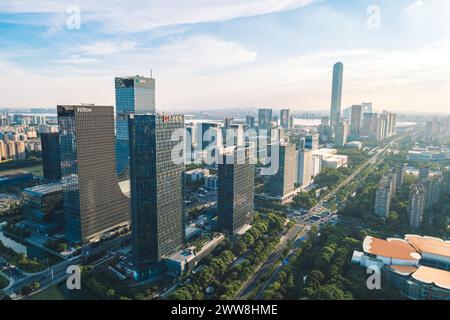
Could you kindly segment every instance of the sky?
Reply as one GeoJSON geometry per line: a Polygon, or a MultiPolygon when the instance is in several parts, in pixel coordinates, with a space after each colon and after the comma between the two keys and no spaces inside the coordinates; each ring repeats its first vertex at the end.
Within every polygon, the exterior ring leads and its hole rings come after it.
{"type": "Polygon", "coordinates": [[[157,109],[163,111],[185,109],[206,110],[236,107],[258,107],[289,108],[295,110],[326,110],[330,107],[332,67],[337,60],[344,63],[343,107],[372,101],[376,110],[449,112],[450,102],[450,1],[444,0],[147,0],[0,0],[0,107],[24,108],[86,103],[114,105],[114,76],[149,75],[151,71],[156,80],[157,109]]]}

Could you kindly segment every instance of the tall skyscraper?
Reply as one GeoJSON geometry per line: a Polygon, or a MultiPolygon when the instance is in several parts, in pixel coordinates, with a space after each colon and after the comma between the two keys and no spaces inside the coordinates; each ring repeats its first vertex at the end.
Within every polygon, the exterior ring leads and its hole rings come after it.
{"type": "Polygon", "coordinates": [[[237,149],[231,150],[223,155],[223,163],[218,165],[218,211],[219,223],[221,230],[233,234],[238,233],[242,228],[251,223],[253,218],[254,196],[254,165],[249,163],[249,157],[250,149],[247,147],[241,150],[237,149]]]}
{"type": "Polygon", "coordinates": [[[130,216],[129,199],[121,192],[116,174],[116,163],[114,131],[114,108],[110,106],[102,106],[85,105],[81,106],[57,106],[60,141],[61,165],[64,200],[64,207],[66,238],[72,242],[88,241],[99,236],[106,231],[115,227],[129,224],[130,216]]]}
{"type": "Polygon", "coordinates": [[[283,199],[289,194],[293,192],[294,190],[296,158],[295,150],[295,146],[291,144],[279,144],[279,165],[278,172],[275,174],[270,176],[268,184],[266,186],[267,191],[271,196],[276,197],[283,199]]]}
{"type": "Polygon", "coordinates": [[[351,125],[350,132],[353,137],[360,137],[362,118],[362,106],[360,105],[353,105],[351,108],[351,125]]]}
{"type": "Polygon", "coordinates": [[[60,146],[59,139],[59,134],[56,132],[52,133],[40,133],[41,141],[42,152],[43,170],[43,174],[45,179],[50,180],[61,180],[62,175],[61,174],[60,146]]]}
{"type": "Polygon", "coordinates": [[[297,152],[297,161],[296,166],[297,166],[295,182],[302,186],[306,186],[310,185],[312,181],[313,171],[313,159],[312,150],[308,149],[299,149],[297,152]]]}
{"type": "Polygon", "coordinates": [[[337,146],[342,147],[346,145],[347,143],[349,131],[349,126],[348,121],[344,120],[337,124],[336,131],[335,139],[336,143],[337,146]]]}
{"type": "Polygon", "coordinates": [[[185,167],[182,161],[183,155],[179,155],[179,159],[172,159],[172,150],[181,143],[184,145],[182,141],[171,141],[173,131],[184,128],[184,115],[154,115],[131,115],[129,120],[131,201],[132,233],[132,248],[134,264],[140,278],[148,278],[150,272],[156,268],[163,258],[181,247],[184,241],[184,173],[185,167]]]}
{"type": "Polygon", "coordinates": [[[258,128],[261,129],[271,129],[272,127],[272,109],[259,109],[258,112],[258,128]]]}
{"type": "Polygon", "coordinates": [[[331,104],[330,121],[331,127],[332,125],[335,129],[340,121],[341,113],[342,88],[343,86],[343,65],[340,61],[334,65],[333,70],[332,93],[331,104]]]}
{"type": "Polygon", "coordinates": [[[409,225],[414,228],[419,228],[423,222],[423,218],[425,206],[425,190],[423,185],[419,183],[420,184],[415,184],[411,186],[409,203],[408,208],[409,225]]]}
{"type": "Polygon", "coordinates": [[[155,113],[155,79],[139,76],[128,77],[119,77],[115,78],[116,119],[116,145],[117,167],[117,171],[120,181],[129,180],[129,158],[128,115],[133,114],[140,114],[155,113]]]}
{"type": "Polygon", "coordinates": [[[290,124],[291,119],[290,114],[290,110],[288,109],[284,109],[280,111],[280,126],[285,129],[289,129],[291,127],[290,124]]]}

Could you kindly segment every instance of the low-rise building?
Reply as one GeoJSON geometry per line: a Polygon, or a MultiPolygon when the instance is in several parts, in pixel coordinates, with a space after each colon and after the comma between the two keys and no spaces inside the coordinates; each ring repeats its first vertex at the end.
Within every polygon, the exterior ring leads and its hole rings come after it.
{"type": "Polygon", "coordinates": [[[402,292],[406,297],[416,300],[450,300],[450,242],[437,238],[415,235],[405,235],[405,239],[391,238],[384,240],[368,236],[364,239],[363,246],[363,252],[356,251],[353,253],[352,262],[373,270],[380,270],[383,276],[402,292]]]}

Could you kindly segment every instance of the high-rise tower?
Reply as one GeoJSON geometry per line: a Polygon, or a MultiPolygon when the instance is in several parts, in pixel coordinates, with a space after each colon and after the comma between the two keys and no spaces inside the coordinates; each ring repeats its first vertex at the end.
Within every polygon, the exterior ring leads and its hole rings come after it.
{"type": "Polygon", "coordinates": [[[139,274],[139,278],[146,278],[151,270],[158,266],[162,259],[182,246],[184,239],[184,176],[185,166],[183,160],[184,141],[182,135],[179,141],[172,141],[172,135],[175,131],[184,129],[184,116],[180,115],[131,115],[129,120],[131,203],[132,231],[132,247],[134,264],[139,274]],[[172,152],[177,145],[181,146],[179,158],[172,158],[172,152]]]}
{"type": "Polygon", "coordinates": [[[114,131],[114,108],[109,106],[80,105],[82,106],[57,106],[60,141],[61,165],[64,200],[64,206],[66,238],[70,241],[75,242],[88,241],[115,227],[129,224],[130,218],[129,199],[121,192],[116,174],[116,165],[114,131]]]}
{"type": "Polygon", "coordinates": [[[343,65],[340,61],[334,65],[333,70],[332,93],[331,103],[330,122],[332,127],[336,128],[338,123],[340,122],[341,112],[342,91],[343,81],[343,65]]]}

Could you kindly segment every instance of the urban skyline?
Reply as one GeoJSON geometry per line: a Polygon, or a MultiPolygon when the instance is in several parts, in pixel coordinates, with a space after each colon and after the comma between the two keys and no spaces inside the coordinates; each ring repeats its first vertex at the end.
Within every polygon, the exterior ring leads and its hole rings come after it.
{"type": "Polygon", "coordinates": [[[359,1],[319,0],[216,0],[214,6],[204,0],[188,0],[175,4],[160,0],[129,1],[126,8],[114,2],[87,0],[72,4],[65,0],[4,1],[0,6],[0,44],[5,43],[7,53],[0,55],[0,67],[7,66],[0,87],[7,92],[2,102],[11,106],[0,109],[0,300],[146,300],[156,304],[164,302],[171,315],[201,315],[214,312],[203,306],[218,299],[225,307],[240,308],[235,301],[252,301],[236,312],[246,316],[275,314],[282,300],[296,301],[294,306],[308,300],[450,300],[450,114],[435,115],[433,109],[443,111],[448,95],[446,47],[449,24],[439,11],[450,7],[444,0],[359,1]],[[422,19],[438,14],[424,29],[429,34],[406,37],[405,27],[420,27],[422,19]],[[297,111],[310,104],[321,105],[326,101],[325,107],[309,112],[297,111]],[[410,115],[401,110],[407,103],[421,111],[410,115]],[[25,113],[16,107],[34,97],[25,113]],[[42,107],[39,101],[56,102],[52,107],[42,107]],[[74,97],[92,102],[70,104],[74,97]],[[189,307],[189,301],[200,301],[197,307],[189,307]],[[28,31],[27,41],[18,38],[28,31]]]}

